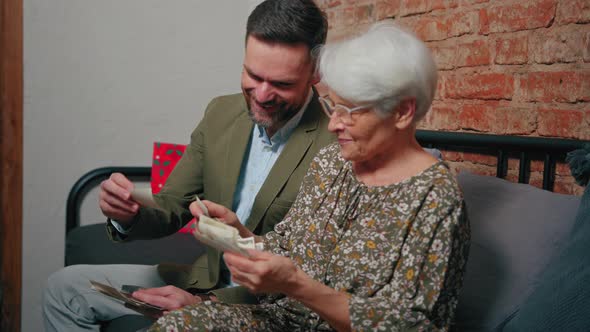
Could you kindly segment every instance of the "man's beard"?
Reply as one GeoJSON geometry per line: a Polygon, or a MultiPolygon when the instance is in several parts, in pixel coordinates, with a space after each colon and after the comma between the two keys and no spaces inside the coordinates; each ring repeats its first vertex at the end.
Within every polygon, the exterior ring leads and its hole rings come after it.
{"type": "Polygon", "coordinates": [[[276,110],[270,114],[266,113],[263,114],[270,115],[270,118],[260,119],[256,117],[254,112],[252,109],[253,100],[249,100],[248,105],[248,114],[251,120],[256,124],[264,128],[273,128],[277,130],[285,124],[301,109],[302,105],[289,105],[285,103],[274,103],[261,104],[264,106],[275,106],[276,110]]]}

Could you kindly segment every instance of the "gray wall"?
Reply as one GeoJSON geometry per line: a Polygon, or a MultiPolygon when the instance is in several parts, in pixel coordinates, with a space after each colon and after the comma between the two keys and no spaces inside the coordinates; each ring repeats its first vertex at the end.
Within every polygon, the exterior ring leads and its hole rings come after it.
{"type": "MultiPolygon", "coordinates": [[[[22,331],[41,331],[41,297],[48,275],[63,266],[66,195],[76,179],[90,169],[108,165],[150,165],[152,142],[156,140],[187,143],[190,133],[200,119],[207,102],[216,95],[238,92],[246,17],[258,0],[94,0],[24,0],[24,71],[25,89],[24,123],[23,282],[22,331]]],[[[85,204],[84,223],[103,222],[94,195],[85,204]]]]}

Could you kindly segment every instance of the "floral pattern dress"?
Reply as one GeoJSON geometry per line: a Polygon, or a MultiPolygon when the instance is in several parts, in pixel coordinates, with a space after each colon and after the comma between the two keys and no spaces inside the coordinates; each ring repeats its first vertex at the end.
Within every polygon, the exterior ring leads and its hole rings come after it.
{"type": "MultiPolygon", "coordinates": [[[[439,162],[414,176],[393,185],[371,187],[359,182],[353,172],[351,163],[342,159],[338,145],[333,144],[320,151],[310,166],[296,201],[283,221],[264,237],[265,249],[279,255],[290,257],[296,265],[313,278],[335,289],[348,294],[351,329],[357,331],[375,330],[382,331],[415,330],[419,331],[448,330],[453,319],[468,254],[470,232],[461,191],[445,163],[439,162]]],[[[253,305],[206,302],[174,311],[158,320],[150,331],[288,331],[303,330],[332,331],[332,327],[317,314],[297,301],[281,295],[260,295],[260,304],[253,305]]]]}

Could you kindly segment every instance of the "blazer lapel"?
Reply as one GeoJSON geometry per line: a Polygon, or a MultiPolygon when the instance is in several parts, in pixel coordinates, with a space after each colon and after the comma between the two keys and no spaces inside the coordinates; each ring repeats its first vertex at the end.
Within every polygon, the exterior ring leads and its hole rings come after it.
{"type": "Polygon", "coordinates": [[[232,208],[233,200],[238,178],[240,174],[242,162],[248,145],[253,127],[253,123],[246,112],[243,112],[236,120],[235,125],[229,129],[231,132],[231,138],[226,150],[225,165],[219,165],[219,167],[224,167],[226,178],[224,182],[225,184],[222,189],[222,201],[220,203],[230,209],[232,208]]]}
{"type": "Polygon", "coordinates": [[[278,194],[289,178],[308,150],[315,137],[314,132],[318,129],[321,111],[317,96],[314,90],[314,95],[299,124],[292,133],[279,157],[273,166],[264,183],[257,195],[249,218],[246,223],[246,227],[252,231],[257,227],[265,213],[274,199],[278,194]]]}

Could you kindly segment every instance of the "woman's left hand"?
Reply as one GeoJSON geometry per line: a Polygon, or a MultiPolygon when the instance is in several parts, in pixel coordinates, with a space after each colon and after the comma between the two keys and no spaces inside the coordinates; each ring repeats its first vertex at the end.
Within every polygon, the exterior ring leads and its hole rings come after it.
{"type": "Polygon", "coordinates": [[[261,251],[253,250],[249,250],[250,258],[229,252],[224,253],[224,259],[231,273],[234,282],[243,286],[252,292],[257,293],[282,293],[288,295],[287,293],[297,281],[298,269],[292,261],[288,258],[261,251]]]}
{"type": "MultiPolygon", "coordinates": [[[[208,211],[209,217],[215,218],[224,223],[237,229],[241,237],[251,237],[255,235],[252,232],[242,224],[235,213],[229,209],[221,205],[207,200],[203,200],[201,204],[204,204],[208,211]]],[[[194,201],[189,206],[190,213],[197,219],[197,223],[200,218],[200,216],[205,214],[198,202],[194,201]]],[[[198,231],[198,228],[194,230],[198,231]]]]}

